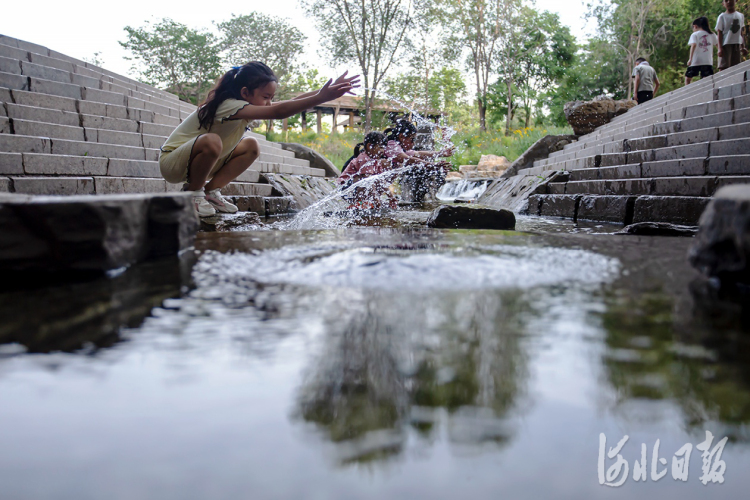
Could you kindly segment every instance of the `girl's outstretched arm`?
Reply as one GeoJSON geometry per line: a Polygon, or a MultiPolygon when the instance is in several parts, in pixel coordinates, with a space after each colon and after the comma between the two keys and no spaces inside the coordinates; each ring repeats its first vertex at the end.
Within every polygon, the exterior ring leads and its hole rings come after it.
{"type": "MultiPolygon", "coordinates": [[[[356,84],[358,81],[359,75],[356,75],[355,77],[348,79],[346,77],[348,73],[348,69],[347,71],[334,81],[334,84],[344,83],[348,80],[356,84]],[[354,80],[357,79],[357,81],[354,80]]],[[[292,100],[297,100],[312,96],[314,96],[319,91],[313,91],[309,92],[303,93],[293,98],[292,100]]],[[[354,87],[358,87],[358,85],[354,85],[354,87]]],[[[353,92],[348,92],[351,93],[353,92]]]]}
{"type": "Polygon", "coordinates": [[[249,104],[232,116],[233,119],[255,120],[280,119],[287,118],[313,107],[338,98],[352,91],[353,89],[358,87],[359,76],[355,76],[350,78],[345,78],[343,74],[335,83],[330,80],[318,91],[308,96],[293,100],[274,103],[269,106],[257,106],[249,104]]]}

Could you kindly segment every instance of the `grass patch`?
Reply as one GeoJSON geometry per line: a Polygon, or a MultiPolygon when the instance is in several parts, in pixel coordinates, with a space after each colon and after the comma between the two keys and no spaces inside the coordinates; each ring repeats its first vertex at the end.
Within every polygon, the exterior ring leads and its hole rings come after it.
{"type": "MultiPolygon", "coordinates": [[[[459,132],[453,136],[453,142],[457,147],[457,152],[450,160],[456,169],[460,165],[476,165],[482,155],[491,154],[505,157],[512,162],[517,158],[539,139],[547,135],[572,134],[572,130],[568,127],[548,127],[546,128],[532,128],[515,130],[511,136],[505,136],[503,131],[491,131],[483,132],[476,130],[459,132]]],[[[277,142],[290,142],[299,143],[311,148],[327,157],[334,165],[340,169],[353,153],[354,146],[363,139],[363,134],[356,132],[347,132],[334,134],[326,133],[319,134],[309,131],[305,133],[290,131],[286,134],[278,133],[268,133],[268,139],[277,142]]]]}

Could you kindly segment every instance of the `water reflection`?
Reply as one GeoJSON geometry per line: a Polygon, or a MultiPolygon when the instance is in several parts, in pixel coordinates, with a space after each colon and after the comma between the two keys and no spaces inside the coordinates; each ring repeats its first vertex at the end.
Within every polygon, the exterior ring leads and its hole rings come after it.
{"type": "Polygon", "coordinates": [[[525,390],[527,377],[527,355],[521,344],[526,312],[533,310],[520,294],[508,292],[494,292],[454,294],[445,292],[433,297],[406,298],[402,295],[351,292],[351,296],[325,320],[325,333],[309,366],[299,391],[296,417],[317,424],[331,441],[338,444],[338,456],[341,461],[366,461],[400,452],[407,438],[407,425],[431,440],[446,410],[449,440],[457,443],[478,444],[485,442],[504,443],[512,437],[512,426],[506,419],[525,390]]]}

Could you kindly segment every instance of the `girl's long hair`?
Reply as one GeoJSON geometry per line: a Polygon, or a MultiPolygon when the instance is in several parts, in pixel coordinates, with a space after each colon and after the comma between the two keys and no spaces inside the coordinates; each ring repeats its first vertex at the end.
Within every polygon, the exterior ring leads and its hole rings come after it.
{"type": "Polygon", "coordinates": [[[342,168],[342,172],[344,171],[352,160],[359,156],[364,149],[365,145],[372,144],[379,144],[384,145],[387,143],[387,139],[384,133],[374,131],[368,133],[364,138],[363,142],[357,144],[354,149],[353,156],[347,160],[342,168]]]}
{"type": "Polygon", "coordinates": [[[695,19],[692,24],[709,33],[710,34],[712,34],[707,17],[700,17],[696,19],[695,19]]]}
{"type": "Polygon", "coordinates": [[[408,136],[413,135],[417,133],[417,127],[410,121],[406,119],[400,119],[395,122],[393,127],[385,129],[384,133],[387,134],[387,141],[393,140],[399,142],[399,135],[408,136]]]}
{"type": "Polygon", "coordinates": [[[241,94],[242,88],[246,88],[250,92],[271,82],[278,82],[277,78],[271,69],[266,64],[256,61],[252,61],[240,67],[234,67],[220,78],[215,85],[209,92],[206,99],[200,106],[198,113],[199,124],[202,128],[209,129],[215,118],[218,107],[226,100],[231,98],[242,99],[241,94]]]}

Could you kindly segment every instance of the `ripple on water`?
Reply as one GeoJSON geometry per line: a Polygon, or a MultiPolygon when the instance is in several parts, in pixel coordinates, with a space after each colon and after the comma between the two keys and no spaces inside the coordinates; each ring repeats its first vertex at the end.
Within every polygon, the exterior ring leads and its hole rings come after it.
{"type": "Polygon", "coordinates": [[[194,271],[195,282],[200,288],[232,284],[242,289],[245,282],[288,284],[316,287],[323,286],[405,291],[430,290],[522,289],[564,283],[597,284],[609,281],[618,274],[620,266],[618,260],[586,250],[506,245],[495,245],[472,248],[459,254],[455,252],[392,251],[370,247],[289,247],[252,254],[244,253],[225,254],[213,251],[204,253],[194,271]]]}

